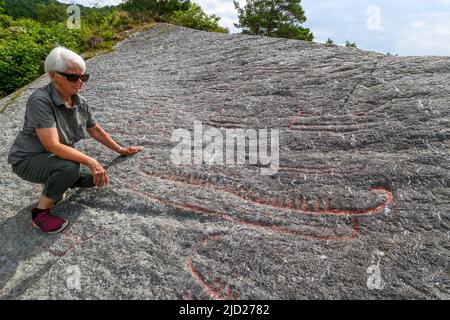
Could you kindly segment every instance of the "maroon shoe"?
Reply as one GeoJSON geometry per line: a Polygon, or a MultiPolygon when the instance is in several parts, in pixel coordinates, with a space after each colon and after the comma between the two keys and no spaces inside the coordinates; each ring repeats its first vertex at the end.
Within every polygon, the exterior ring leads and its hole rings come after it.
{"type": "Polygon", "coordinates": [[[59,233],[65,230],[69,224],[68,220],[63,219],[54,215],[50,214],[50,209],[41,210],[34,208],[31,213],[35,216],[32,221],[33,226],[37,228],[50,235],[59,233]],[[37,211],[41,211],[37,215],[35,214],[37,211]]]}

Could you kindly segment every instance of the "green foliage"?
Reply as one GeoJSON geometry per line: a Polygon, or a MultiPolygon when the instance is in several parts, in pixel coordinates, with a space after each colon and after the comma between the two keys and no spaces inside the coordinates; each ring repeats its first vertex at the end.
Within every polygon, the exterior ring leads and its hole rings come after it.
{"type": "Polygon", "coordinates": [[[105,17],[105,20],[107,24],[116,29],[120,28],[122,26],[129,25],[133,23],[133,19],[131,17],[127,12],[123,11],[114,11],[105,17]]]}
{"type": "MultiPolygon", "coordinates": [[[[61,3],[56,0],[7,0],[4,7],[5,9],[5,14],[11,16],[15,19],[22,17],[32,18],[42,22],[51,20],[52,21],[64,21],[67,17],[66,10],[69,4],[61,3]],[[51,17],[46,21],[45,16],[51,17]]],[[[103,16],[113,11],[113,7],[109,6],[98,8],[91,8],[78,5],[81,10],[83,18],[89,15],[96,14],[103,16]]]]}
{"type": "Polygon", "coordinates": [[[213,14],[213,15],[208,16],[198,4],[192,3],[194,4],[189,4],[189,8],[185,11],[180,10],[175,12],[169,17],[169,21],[174,24],[183,26],[194,29],[215,32],[225,33],[229,33],[229,30],[225,28],[219,26],[218,21],[219,23],[220,18],[213,14]]]}
{"type": "Polygon", "coordinates": [[[115,11],[114,7],[91,8],[78,5],[80,7],[81,11],[81,15],[82,23],[90,25],[98,25],[106,23],[105,17],[109,14],[113,13],[115,11]]]}
{"type": "Polygon", "coordinates": [[[92,36],[98,39],[95,49],[111,49],[117,39],[116,32],[131,29],[134,22],[126,12],[115,10],[111,7],[95,8],[88,8],[81,6],[81,29],[68,29],[66,23],[69,14],[66,12],[68,5],[60,3],[55,0],[8,0],[5,4],[4,0],[0,0],[0,97],[4,96],[25,85],[44,73],[44,61],[49,52],[56,46],[61,45],[79,53],[83,52],[89,48],[88,41],[92,36]]]}
{"type": "Polygon", "coordinates": [[[37,21],[44,23],[51,21],[56,21],[61,22],[66,21],[67,17],[66,8],[66,6],[59,5],[55,4],[50,4],[46,5],[42,4],[37,4],[35,8],[37,17],[37,21]]]}
{"type": "Polygon", "coordinates": [[[350,47],[357,48],[357,47],[356,43],[352,42],[351,42],[347,40],[345,44],[346,47],[350,47]]]}
{"type": "Polygon", "coordinates": [[[124,10],[128,12],[136,19],[145,20],[143,19],[147,18],[162,20],[177,11],[185,11],[189,8],[190,2],[189,0],[127,0],[119,7],[124,10]]]}
{"type": "Polygon", "coordinates": [[[22,17],[26,17],[36,19],[38,18],[37,14],[36,9],[37,4],[55,4],[58,2],[55,0],[6,0],[4,6],[5,10],[5,14],[11,16],[15,19],[22,17]]]}
{"type": "Polygon", "coordinates": [[[86,12],[82,10],[81,11],[81,18],[82,24],[94,25],[98,25],[103,23],[104,21],[104,14],[103,14],[100,12],[96,11],[90,12],[86,12]]]}
{"type": "Polygon", "coordinates": [[[328,38],[326,42],[327,45],[333,45],[334,43],[334,41],[332,39],[328,38]]]}
{"type": "Polygon", "coordinates": [[[22,18],[13,22],[13,26],[0,30],[0,96],[4,96],[25,85],[39,76],[44,72],[43,67],[43,63],[47,54],[57,45],[62,45],[76,52],[81,52],[85,47],[84,36],[82,30],[70,30],[62,23],[52,22],[44,25],[34,20],[27,18],[22,18]]]}
{"type": "Polygon", "coordinates": [[[398,57],[398,54],[396,54],[394,55],[389,52],[388,53],[387,51],[386,56],[395,57],[393,56],[398,57]]]}
{"type": "Polygon", "coordinates": [[[238,12],[239,24],[234,24],[238,28],[242,28],[242,33],[247,34],[276,37],[293,39],[311,41],[313,40],[313,35],[308,28],[301,27],[300,24],[306,22],[306,17],[303,9],[300,4],[301,0],[247,0],[246,4],[242,9],[237,1],[233,1],[238,12]]]}
{"type": "Polygon", "coordinates": [[[301,40],[311,41],[313,40],[313,36],[309,29],[301,28],[291,24],[281,24],[270,36],[274,37],[301,40]]]}
{"type": "Polygon", "coordinates": [[[12,17],[6,15],[0,14],[0,28],[7,28],[13,25],[13,21],[12,17]]]}

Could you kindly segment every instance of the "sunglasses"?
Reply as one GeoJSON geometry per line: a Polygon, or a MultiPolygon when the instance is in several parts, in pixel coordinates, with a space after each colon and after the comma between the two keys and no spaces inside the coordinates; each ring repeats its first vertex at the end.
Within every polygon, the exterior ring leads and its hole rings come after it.
{"type": "Polygon", "coordinates": [[[54,71],[60,75],[64,76],[68,81],[73,82],[77,82],[80,78],[83,82],[87,82],[89,80],[90,76],[89,74],[80,75],[74,74],[69,74],[62,72],[56,71],[54,71]]]}

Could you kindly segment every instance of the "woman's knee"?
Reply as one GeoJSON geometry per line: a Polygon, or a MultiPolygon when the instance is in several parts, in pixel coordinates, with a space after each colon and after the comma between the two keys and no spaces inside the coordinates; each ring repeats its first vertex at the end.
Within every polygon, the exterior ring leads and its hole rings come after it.
{"type": "Polygon", "coordinates": [[[80,177],[81,171],[81,164],[73,161],[65,161],[63,165],[62,164],[59,171],[61,172],[68,178],[78,179],[80,177]]]}

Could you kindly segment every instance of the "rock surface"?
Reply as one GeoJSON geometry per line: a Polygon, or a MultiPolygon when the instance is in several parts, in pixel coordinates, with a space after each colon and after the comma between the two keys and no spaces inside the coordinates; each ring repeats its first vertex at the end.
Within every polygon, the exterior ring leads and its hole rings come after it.
{"type": "Polygon", "coordinates": [[[26,100],[33,91],[48,82],[45,76],[1,101],[0,170],[0,298],[5,299],[334,299],[367,298],[450,299],[449,243],[450,211],[449,155],[450,57],[395,57],[348,48],[274,38],[208,33],[161,23],[151,30],[137,34],[121,43],[114,52],[91,59],[87,65],[93,76],[82,93],[89,101],[99,122],[121,145],[143,145],[146,151],[127,158],[120,157],[91,139],[80,142],[78,148],[108,166],[111,184],[103,189],[71,190],[68,201],[54,208],[54,213],[70,219],[73,224],[64,235],[47,236],[32,228],[29,213],[41,191],[41,186],[26,182],[14,175],[6,162],[7,152],[22,124],[26,100]],[[278,173],[270,176],[260,175],[258,165],[174,165],[171,161],[171,134],[178,127],[193,131],[195,121],[202,121],[204,128],[280,129],[280,167],[278,173]]]}

